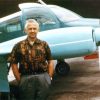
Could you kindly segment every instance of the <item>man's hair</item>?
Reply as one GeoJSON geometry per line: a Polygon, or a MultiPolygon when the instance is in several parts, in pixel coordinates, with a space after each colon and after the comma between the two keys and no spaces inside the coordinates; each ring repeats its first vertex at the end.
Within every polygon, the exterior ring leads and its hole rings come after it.
{"type": "Polygon", "coordinates": [[[26,22],[24,28],[25,29],[27,29],[27,27],[29,23],[33,23],[37,25],[37,26],[39,30],[39,23],[34,19],[30,19],[26,20],[26,22]]]}

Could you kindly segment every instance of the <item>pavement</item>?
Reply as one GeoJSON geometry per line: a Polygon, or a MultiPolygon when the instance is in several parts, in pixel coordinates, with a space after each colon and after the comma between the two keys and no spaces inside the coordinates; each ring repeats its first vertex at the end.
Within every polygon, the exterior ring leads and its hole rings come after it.
{"type": "Polygon", "coordinates": [[[50,97],[49,95],[48,100],[100,100],[100,75],[99,60],[97,59],[84,60],[82,57],[77,57],[79,58],[75,58],[66,60],[69,64],[71,69],[70,73],[66,76],[60,76],[55,73],[52,83],[50,91],[50,97]]]}

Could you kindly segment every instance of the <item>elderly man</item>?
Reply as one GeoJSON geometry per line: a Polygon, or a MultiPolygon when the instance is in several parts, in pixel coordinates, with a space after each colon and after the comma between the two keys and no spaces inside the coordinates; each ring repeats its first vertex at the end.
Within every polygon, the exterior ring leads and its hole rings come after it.
{"type": "Polygon", "coordinates": [[[39,30],[39,24],[33,19],[29,19],[26,21],[25,28],[25,33],[27,33],[27,39],[21,41],[16,44],[13,49],[8,59],[8,60],[11,64],[12,69],[15,77],[19,84],[19,90],[20,100],[46,100],[46,99],[51,81],[54,71],[54,66],[52,58],[50,49],[47,43],[46,42],[41,40],[37,38],[37,34],[39,30]],[[19,63],[19,67],[18,69],[18,65],[19,63]]]}

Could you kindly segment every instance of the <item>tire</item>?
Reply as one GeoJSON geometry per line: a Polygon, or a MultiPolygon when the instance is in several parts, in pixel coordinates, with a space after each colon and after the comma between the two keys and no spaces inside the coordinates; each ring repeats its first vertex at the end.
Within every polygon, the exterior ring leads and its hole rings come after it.
{"type": "Polygon", "coordinates": [[[70,67],[69,64],[63,61],[62,61],[58,63],[57,64],[55,70],[57,74],[62,75],[68,75],[69,71],[70,71],[70,67]]]}

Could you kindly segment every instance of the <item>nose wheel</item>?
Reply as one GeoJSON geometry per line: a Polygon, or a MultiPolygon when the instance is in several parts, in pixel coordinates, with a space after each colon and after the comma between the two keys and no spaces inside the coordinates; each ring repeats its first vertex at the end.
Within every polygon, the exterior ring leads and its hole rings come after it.
{"type": "Polygon", "coordinates": [[[60,75],[67,75],[69,73],[70,69],[70,68],[69,64],[63,61],[58,61],[58,62],[55,69],[56,73],[60,75]]]}

